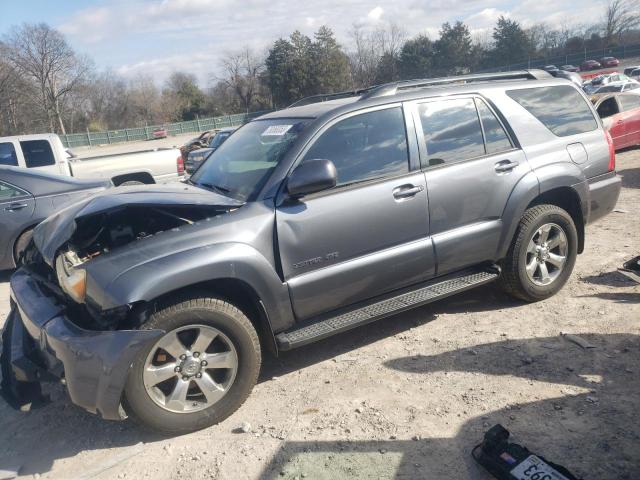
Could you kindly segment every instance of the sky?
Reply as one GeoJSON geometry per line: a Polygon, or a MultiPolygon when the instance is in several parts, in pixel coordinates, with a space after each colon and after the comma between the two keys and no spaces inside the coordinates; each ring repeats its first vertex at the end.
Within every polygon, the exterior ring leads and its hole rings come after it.
{"type": "Polygon", "coordinates": [[[191,71],[204,86],[218,69],[219,60],[224,53],[247,45],[263,53],[275,39],[287,36],[296,29],[310,36],[320,25],[327,24],[334,30],[339,41],[345,45],[349,44],[349,32],[354,24],[373,28],[396,22],[411,36],[424,32],[435,38],[442,22],[464,21],[475,35],[488,35],[499,16],[504,15],[519,21],[524,27],[540,21],[555,27],[596,22],[602,17],[605,0],[512,0],[490,3],[477,0],[397,0],[382,2],[378,0],[326,0],[311,2],[288,0],[0,0],[0,37],[13,26],[26,22],[45,22],[63,32],[76,51],[89,55],[99,68],[112,70],[128,78],[147,73],[160,83],[174,70],[191,71]]]}

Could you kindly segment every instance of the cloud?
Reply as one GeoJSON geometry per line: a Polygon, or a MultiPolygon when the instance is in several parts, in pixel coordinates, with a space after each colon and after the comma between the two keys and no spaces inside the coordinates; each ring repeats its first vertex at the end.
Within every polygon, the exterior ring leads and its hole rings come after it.
{"type": "Polygon", "coordinates": [[[369,11],[367,15],[367,19],[374,21],[379,21],[381,18],[384,12],[383,8],[379,6],[376,6],[376,7],[369,11]]]}
{"type": "Polygon", "coordinates": [[[546,22],[553,28],[584,22],[584,18],[598,19],[603,8],[599,0],[585,0],[577,7],[574,0],[523,0],[515,4],[510,0],[487,4],[479,0],[396,0],[382,6],[375,0],[324,0],[320,2],[298,2],[294,7],[290,0],[116,0],[108,7],[100,6],[62,12],[68,20],[59,26],[78,50],[90,54],[100,66],[111,67],[125,75],[134,75],[145,70],[161,81],[174,69],[193,71],[200,79],[206,79],[209,72],[216,71],[219,60],[224,53],[247,45],[263,53],[275,39],[287,36],[296,29],[309,36],[323,23],[331,27],[342,44],[348,47],[351,40],[349,33],[355,24],[373,28],[394,23],[400,25],[409,37],[424,32],[435,38],[443,22],[465,21],[475,37],[489,35],[498,17],[504,15],[516,20],[526,27],[538,22],[546,22]]]}

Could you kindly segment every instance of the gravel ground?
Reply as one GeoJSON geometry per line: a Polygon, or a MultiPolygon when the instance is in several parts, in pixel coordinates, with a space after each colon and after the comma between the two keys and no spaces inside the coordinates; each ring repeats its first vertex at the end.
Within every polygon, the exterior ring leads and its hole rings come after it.
{"type": "MultiPolygon", "coordinates": [[[[624,184],[617,211],[587,229],[586,252],[578,258],[573,277],[559,294],[546,301],[528,305],[513,300],[490,285],[282,355],[279,359],[265,358],[260,382],[244,406],[223,423],[200,432],[168,439],[141,430],[130,422],[105,422],[71,405],[60,388],[52,389],[53,403],[27,413],[13,411],[0,400],[0,467],[21,466],[21,478],[89,479],[260,478],[302,479],[369,478],[489,479],[471,459],[470,452],[488,427],[501,422],[527,447],[589,479],[640,479],[640,424],[637,415],[640,404],[640,288],[616,271],[624,261],[640,253],[640,148],[618,154],[618,168],[624,184]],[[585,350],[561,337],[560,332],[576,333],[596,347],[585,350]]],[[[0,315],[8,311],[7,274],[0,278],[0,315]]]]}

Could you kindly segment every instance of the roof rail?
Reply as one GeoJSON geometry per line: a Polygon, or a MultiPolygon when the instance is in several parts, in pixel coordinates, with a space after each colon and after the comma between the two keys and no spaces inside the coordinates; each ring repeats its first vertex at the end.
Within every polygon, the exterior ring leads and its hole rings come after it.
{"type": "Polygon", "coordinates": [[[293,103],[286,108],[288,108],[301,106],[338,99],[351,97],[355,96],[359,96],[377,86],[360,89],[328,94],[319,94],[305,97],[293,103]]]}
{"type": "Polygon", "coordinates": [[[426,79],[420,79],[394,82],[375,87],[371,87],[362,94],[360,100],[377,97],[393,95],[403,90],[457,83],[467,83],[487,81],[512,80],[540,80],[553,78],[549,73],[543,70],[527,70],[493,73],[484,73],[426,79]]]}

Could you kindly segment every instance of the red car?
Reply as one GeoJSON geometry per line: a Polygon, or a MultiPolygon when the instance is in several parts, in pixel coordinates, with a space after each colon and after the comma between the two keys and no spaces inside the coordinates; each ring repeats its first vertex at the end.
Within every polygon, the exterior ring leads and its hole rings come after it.
{"type": "Polygon", "coordinates": [[[599,95],[593,96],[592,101],[599,115],[603,120],[604,125],[611,135],[616,150],[631,146],[640,145],[640,93],[637,93],[633,92],[618,93],[599,95]]]}
{"type": "Polygon", "coordinates": [[[158,139],[167,138],[168,134],[168,130],[164,127],[157,127],[159,128],[155,128],[152,132],[152,135],[154,139],[158,139]]]}
{"type": "Polygon", "coordinates": [[[602,68],[602,66],[598,61],[594,60],[586,60],[581,64],[580,69],[582,71],[593,70],[602,68]]]}
{"type": "Polygon", "coordinates": [[[599,60],[599,62],[602,67],[614,67],[619,65],[619,61],[617,58],[613,57],[604,57],[599,60]]]}

